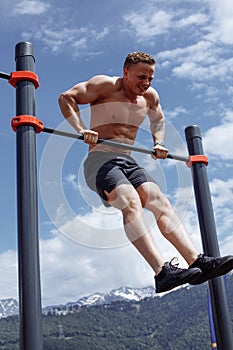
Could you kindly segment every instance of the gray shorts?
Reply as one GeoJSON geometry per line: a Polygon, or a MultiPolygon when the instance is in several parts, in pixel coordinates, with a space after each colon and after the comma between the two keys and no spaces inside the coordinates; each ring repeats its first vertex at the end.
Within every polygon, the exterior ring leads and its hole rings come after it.
{"type": "Polygon", "coordinates": [[[119,185],[122,184],[132,184],[135,189],[143,183],[148,182],[155,182],[155,180],[148,174],[144,168],[139,166],[136,162],[131,156],[120,153],[116,153],[96,151],[91,151],[93,152],[89,152],[88,156],[84,163],[84,171],[85,177],[87,184],[93,191],[97,192],[103,201],[106,206],[106,198],[104,193],[104,189],[109,193],[119,185]]]}

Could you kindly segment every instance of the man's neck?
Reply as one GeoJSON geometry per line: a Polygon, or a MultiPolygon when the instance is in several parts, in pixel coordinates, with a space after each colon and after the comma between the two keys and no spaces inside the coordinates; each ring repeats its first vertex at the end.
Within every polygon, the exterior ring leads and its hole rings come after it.
{"type": "Polygon", "coordinates": [[[133,93],[128,89],[126,83],[125,85],[125,81],[123,77],[122,80],[122,88],[126,97],[132,102],[138,101],[137,100],[138,95],[133,93]]]}

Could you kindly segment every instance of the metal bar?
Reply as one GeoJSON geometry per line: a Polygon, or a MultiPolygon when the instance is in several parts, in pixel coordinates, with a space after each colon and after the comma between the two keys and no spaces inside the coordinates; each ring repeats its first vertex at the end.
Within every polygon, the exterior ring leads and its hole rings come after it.
{"type": "MultiPolygon", "coordinates": [[[[38,206],[36,152],[36,134],[34,126],[23,125],[18,127],[16,131],[17,153],[17,192],[18,214],[18,250],[19,272],[19,306],[20,328],[19,332],[20,344],[20,350],[43,350],[42,339],[41,293],[40,280],[39,253],[38,224],[38,206]]],[[[35,87],[33,83],[28,81],[18,81],[16,88],[16,112],[17,116],[26,114],[35,116],[35,87]]],[[[15,50],[16,70],[21,71],[25,70],[34,72],[34,48],[32,44],[28,42],[21,42],[16,45],[15,50]]]]}
{"type": "MultiPolygon", "coordinates": [[[[112,146],[118,148],[125,149],[142,153],[149,154],[155,154],[154,150],[135,146],[115,141],[102,139],[100,138],[97,143],[103,143],[106,145],[112,146]]],[[[79,140],[83,140],[83,135],[81,134],[75,134],[63,131],[53,129],[45,127],[43,130],[43,132],[54,134],[61,136],[77,139],[79,140]]],[[[173,154],[169,154],[168,153],[167,158],[175,160],[177,160],[185,162],[189,162],[189,157],[182,156],[173,154]]]]}
{"type": "Polygon", "coordinates": [[[3,72],[0,72],[0,78],[8,80],[11,78],[11,74],[3,72]]]}
{"type": "MultiPolygon", "coordinates": [[[[200,228],[204,253],[208,255],[218,257],[220,254],[217,238],[217,234],[214,215],[208,179],[207,174],[206,165],[202,163],[195,163],[192,167],[192,172],[195,195],[200,228]]],[[[226,293],[223,280],[223,277],[219,277],[209,281],[209,285],[215,330],[217,341],[217,345],[219,350],[233,349],[233,341],[230,318],[228,309],[226,293]]],[[[188,145],[189,155],[199,155],[203,154],[203,148],[200,130],[198,126],[190,126],[185,129],[186,140],[188,145]]]]}

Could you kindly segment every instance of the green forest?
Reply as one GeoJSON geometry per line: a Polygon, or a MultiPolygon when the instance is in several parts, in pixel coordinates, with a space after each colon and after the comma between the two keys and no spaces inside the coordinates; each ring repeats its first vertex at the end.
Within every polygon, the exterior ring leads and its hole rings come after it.
{"type": "MultiPolygon", "coordinates": [[[[108,305],[83,307],[72,314],[64,316],[43,316],[43,334],[44,350],[134,350],[203,350],[211,349],[211,345],[207,304],[207,284],[188,288],[182,288],[161,297],[148,298],[138,302],[115,302],[108,305]]],[[[0,349],[9,350],[18,349],[18,330],[19,324],[17,315],[0,320],[0,349]]],[[[233,275],[228,275],[226,280],[227,295],[233,330],[233,275]]]]}

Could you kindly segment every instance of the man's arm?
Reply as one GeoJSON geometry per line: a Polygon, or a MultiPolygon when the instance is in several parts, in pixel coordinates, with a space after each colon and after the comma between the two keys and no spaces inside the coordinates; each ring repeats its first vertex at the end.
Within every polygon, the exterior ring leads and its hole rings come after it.
{"type": "Polygon", "coordinates": [[[153,157],[156,158],[166,158],[168,153],[168,151],[164,145],[163,142],[164,142],[165,128],[165,119],[161,106],[159,102],[159,97],[156,91],[153,88],[153,94],[152,92],[153,99],[153,103],[148,113],[148,115],[150,119],[150,127],[152,136],[154,141],[154,145],[153,149],[156,150],[156,156],[153,157]]]}
{"type": "Polygon", "coordinates": [[[94,131],[87,128],[83,122],[80,115],[79,104],[91,104],[100,98],[110,81],[110,78],[106,76],[95,76],[86,82],[82,82],[76,85],[70,89],[60,95],[59,100],[59,105],[62,113],[65,118],[76,131],[80,133],[84,134],[84,142],[91,144],[95,144],[98,139],[98,133],[94,131]]]}

